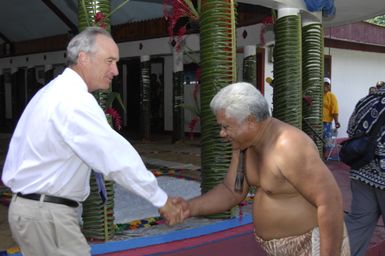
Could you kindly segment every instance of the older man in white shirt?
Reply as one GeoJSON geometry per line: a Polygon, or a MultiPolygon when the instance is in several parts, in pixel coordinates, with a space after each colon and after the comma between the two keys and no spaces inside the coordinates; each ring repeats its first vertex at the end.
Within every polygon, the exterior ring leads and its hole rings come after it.
{"type": "Polygon", "coordinates": [[[112,129],[108,123],[104,113],[91,92],[101,89],[108,89],[114,76],[118,75],[117,62],[119,58],[119,49],[109,33],[103,29],[94,27],[87,29],[73,38],[67,48],[68,68],[38,92],[29,103],[21,117],[12,137],[5,163],[2,178],[5,185],[11,188],[14,194],[9,211],[9,220],[12,233],[24,255],[90,255],[90,249],[79,227],[76,209],[90,194],[90,175],[92,169],[151,202],[166,217],[171,225],[180,221],[180,210],[158,185],[155,176],[147,170],[139,155],[126,139],[112,129]]]}

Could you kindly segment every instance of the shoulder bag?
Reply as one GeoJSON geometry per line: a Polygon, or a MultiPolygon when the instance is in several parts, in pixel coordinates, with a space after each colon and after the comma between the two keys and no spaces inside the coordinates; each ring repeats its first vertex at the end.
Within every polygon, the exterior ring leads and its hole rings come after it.
{"type": "Polygon", "coordinates": [[[339,151],[340,160],[347,165],[356,170],[371,162],[374,158],[375,154],[375,150],[377,145],[377,140],[380,131],[385,122],[385,110],[379,118],[378,122],[375,125],[369,134],[365,133],[348,139],[342,142],[340,152],[339,151]]]}

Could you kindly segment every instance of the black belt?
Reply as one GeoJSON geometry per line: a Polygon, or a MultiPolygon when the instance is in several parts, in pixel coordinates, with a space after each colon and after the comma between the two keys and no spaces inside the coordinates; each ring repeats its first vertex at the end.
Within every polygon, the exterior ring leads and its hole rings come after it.
{"type": "MultiPolygon", "coordinates": [[[[79,206],[79,203],[76,201],[64,198],[53,196],[48,195],[44,195],[44,200],[41,201],[46,202],[60,204],[66,205],[70,207],[74,207],[75,208],[79,206]]],[[[29,194],[25,194],[17,193],[17,196],[20,197],[27,199],[38,201],[40,201],[40,200],[43,195],[35,193],[29,194]]]]}

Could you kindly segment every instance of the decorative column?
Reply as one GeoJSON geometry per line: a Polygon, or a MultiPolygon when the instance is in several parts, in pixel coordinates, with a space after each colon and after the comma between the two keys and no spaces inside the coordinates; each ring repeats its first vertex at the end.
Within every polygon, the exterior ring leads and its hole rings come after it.
{"type": "Polygon", "coordinates": [[[27,93],[26,98],[27,96],[27,103],[31,99],[38,90],[41,87],[37,84],[36,73],[36,68],[33,66],[28,66],[26,72],[27,72],[26,79],[26,83],[27,93]]]}
{"type": "Polygon", "coordinates": [[[12,103],[13,101],[12,108],[12,129],[14,129],[26,105],[26,86],[25,73],[25,69],[20,69],[16,67],[12,67],[14,68],[11,68],[11,87],[12,103]]]}
{"type": "Polygon", "coordinates": [[[244,48],[243,70],[243,81],[248,82],[256,86],[257,73],[256,68],[257,70],[256,53],[256,46],[254,45],[246,45],[244,48]]]}
{"type": "Polygon", "coordinates": [[[294,8],[282,8],[278,10],[278,18],[274,25],[275,38],[274,59],[274,79],[273,102],[273,116],[300,129],[302,128],[302,46],[301,42],[302,38],[301,31],[301,18],[299,14],[299,10],[294,8]]]}
{"type": "Polygon", "coordinates": [[[50,82],[53,78],[53,71],[54,73],[53,66],[51,64],[47,64],[46,66],[45,64],[44,71],[44,83],[46,84],[50,82]]]}
{"type": "Polygon", "coordinates": [[[151,98],[150,77],[151,71],[150,56],[145,55],[140,57],[141,64],[141,68],[140,91],[140,104],[141,110],[140,120],[142,135],[143,140],[151,140],[151,98]]]}
{"type": "MultiPolygon", "coordinates": [[[[5,84],[3,70],[4,69],[0,69],[0,129],[3,128],[5,128],[6,124],[5,126],[6,106],[6,101],[5,88],[5,84]]],[[[4,131],[0,131],[1,132],[6,132],[4,131]]]]}
{"type": "MultiPolygon", "coordinates": [[[[104,204],[98,192],[98,189],[95,173],[93,173],[90,180],[91,191],[89,196],[83,204],[83,211],[82,215],[83,221],[83,226],[82,230],[87,239],[92,240],[110,240],[113,236],[115,232],[114,221],[114,182],[109,180],[104,180],[106,192],[107,192],[107,200],[104,204]]],[[[88,26],[101,26],[110,32],[110,0],[78,0],[78,11],[79,31],[83,30],[88,26]]],[[[107,105],[108,99],[111,94],[111,89],[103,91],[100,90],[93,93],[99,104],[105,113],[108,107],[107,105]]],[[[106,114],[106,117],[112,127],[112,117],[106,114]]]]}
{"type": "Polygon", "coordinates": [[[172,142],[180,141],[184,139],[184,110],[183,106],[184,102],[184,79],[183,56],[183,51],[176,48],[178,47],[173,47],[173,106],[173,129],[172,142]]]}
{"type": "MultiPolygon", "coordinates": [[[[202,70],[201,81],[201,139],[202,159],[201,163],[202,169],[201,173],[202,179],[201,187],[202,195],[221,182],[227,172],[231,159],[232,152],[230,143],[225,142],[219,137],[220,128],[217,123],[216,119],[209,106],[210,102],[215,94],[222,88],[236,81],[236,41],[235,34],[236,28],[235,1],[231,0],[201,0],[201,11],[199,19],[200,23],[200,49],[201,59],[200,66],[202,70]]],[[[227,211],[220,214],[216,214],[209,217],[218,218],[228,218],[233,216],[233,211],[227,211]]]]}
{"type": "Polygon", "coordinates": [[[323,27],[320,22],[308,21],[304,20],[302,26],[302,39],[303,83],[302,87],[303,93],[303,131],[309,135],[313,139],[316,144],[321,156],[323,152],[323,142],[322,138],[323,128],[322,122],[323,100],[323,85],[324,63],[324,56],[323,48],[324,50],[323,37],[323,27]]]}

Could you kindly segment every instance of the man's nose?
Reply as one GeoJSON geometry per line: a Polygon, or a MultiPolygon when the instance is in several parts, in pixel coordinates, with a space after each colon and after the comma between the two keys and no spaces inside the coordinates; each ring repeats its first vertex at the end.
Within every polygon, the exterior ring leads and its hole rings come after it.
{"type": "Polygon", "coordinates": [[[119,74],[119,70],[118,69],[117,64],[114,64],[112,68],[112,72],[114,76],[117,76],[119,74]]]}

